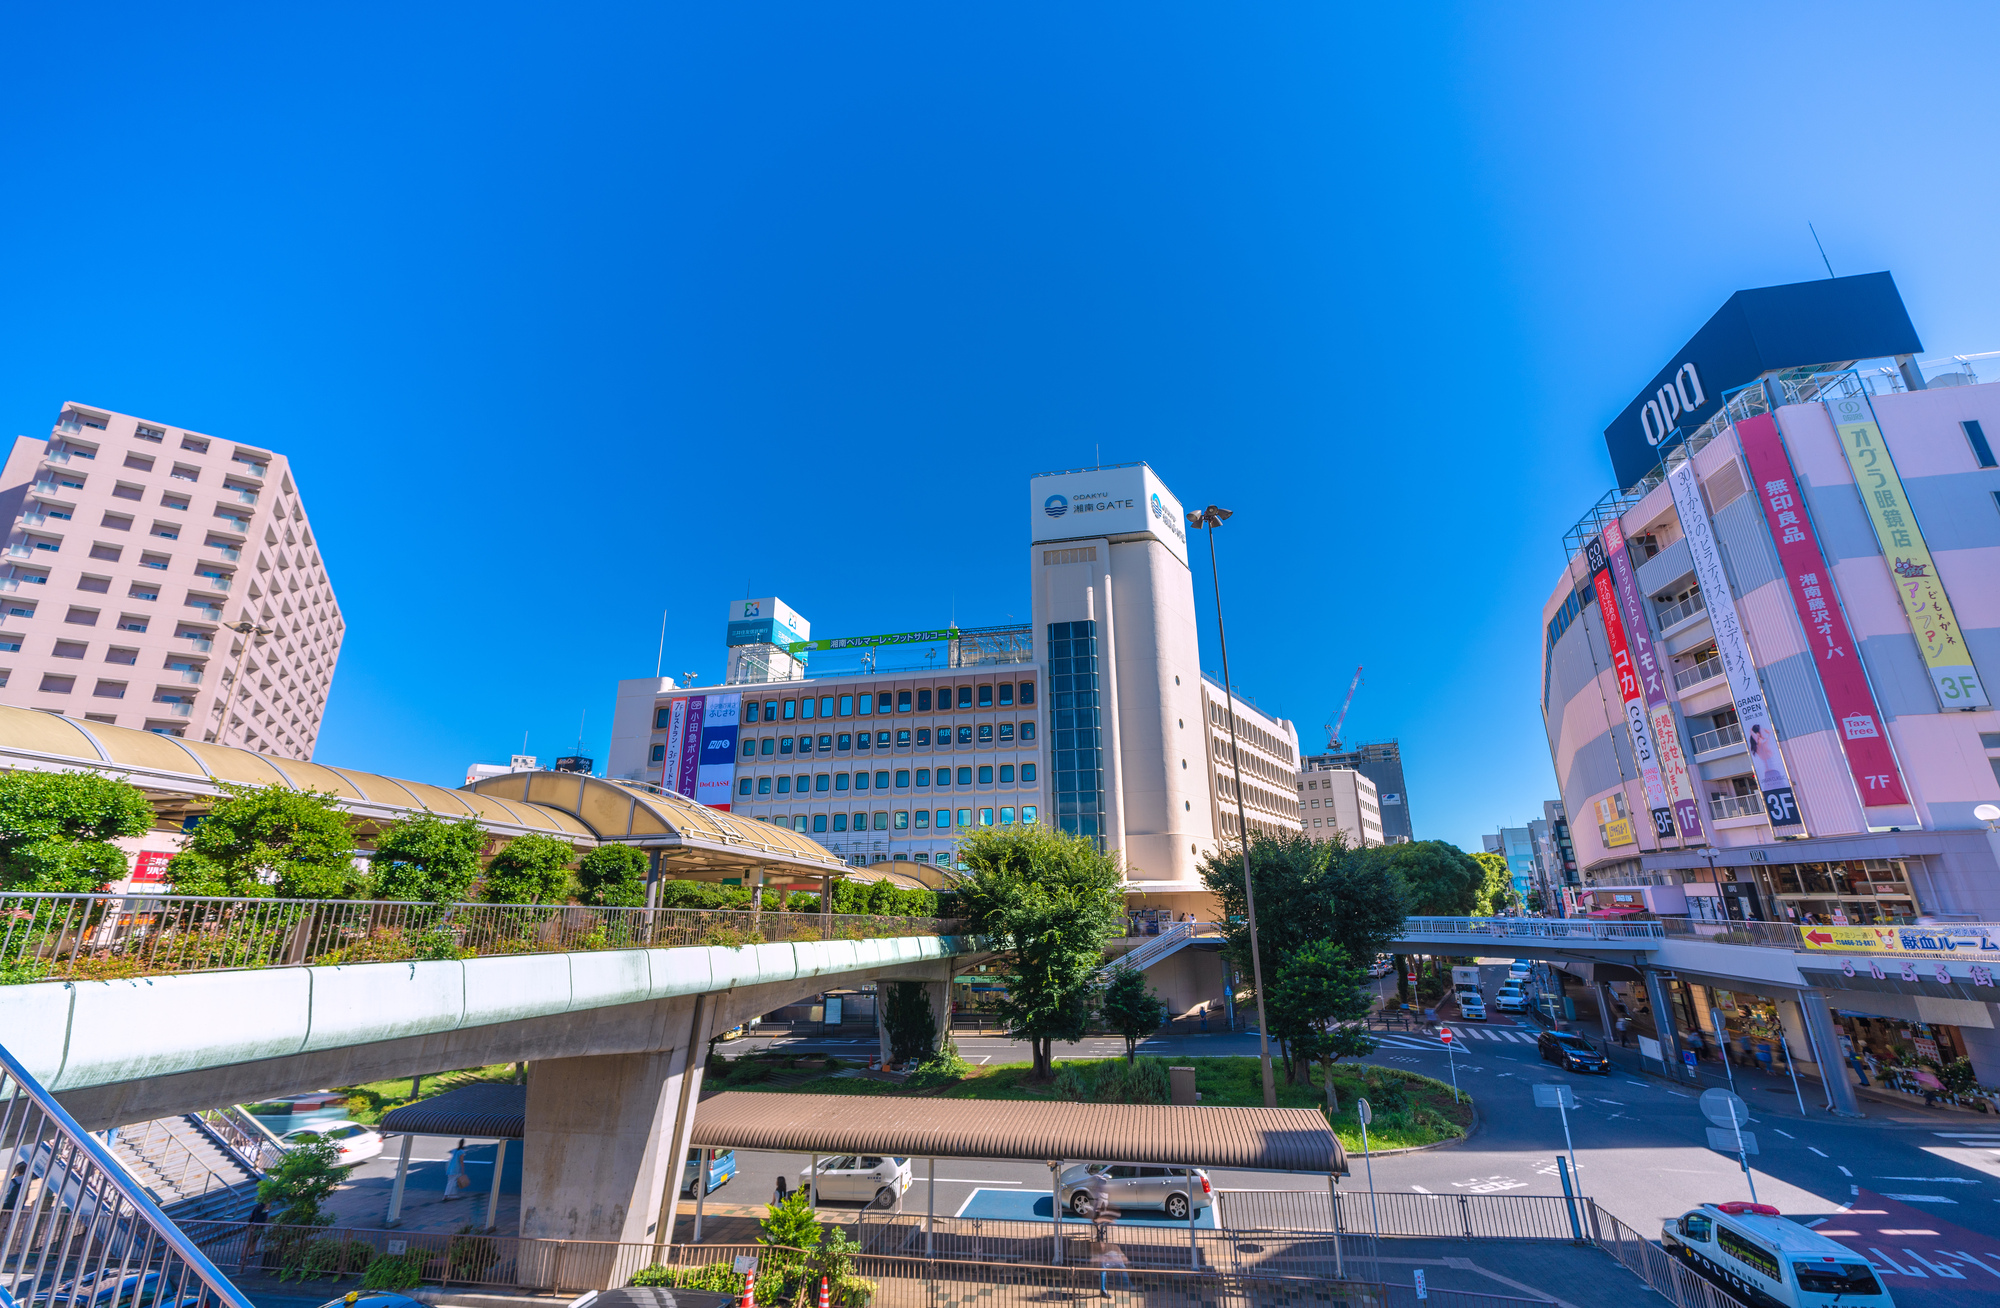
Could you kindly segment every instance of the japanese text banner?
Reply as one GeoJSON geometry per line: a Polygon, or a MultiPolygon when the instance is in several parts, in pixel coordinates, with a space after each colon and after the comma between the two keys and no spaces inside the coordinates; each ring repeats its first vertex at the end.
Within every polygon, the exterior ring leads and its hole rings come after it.
{"type": "Polygon", "coordinates": [[[1634,754],[1649,807],[1656,837],[1663,840],[1674,835],[1672,810],[1667,798],[1645,703],[1645,693],[1629,647],[1628,637],[1619,607],[1609,563],[1603,543],[1594,538],[1586,542],[1585,551],[1592,578],[1634,754]]]}
{"type": "Polygon", "coordinates": [[[1602,529],[1624,622],[1625,634],[1639,673],[1666,802],[1671,805],[1674,822],[1683,843],[1701,837],[1703,830],[1695,790],[1671,705],[1664,688],[1665,673],[1655,648],[1631,557],[1620,522],[1613,520],[1602,529]]]}

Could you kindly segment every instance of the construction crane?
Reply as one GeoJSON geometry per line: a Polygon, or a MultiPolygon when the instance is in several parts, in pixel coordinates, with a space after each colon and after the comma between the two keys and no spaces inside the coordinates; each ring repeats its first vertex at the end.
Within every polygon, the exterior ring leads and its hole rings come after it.
{"type": "Polygon", "coordinates": [[[1328,733],[1327,753],[1339,752],[1341,746],[1339,736],[1357,689],[1362,682],[1362,667],[1358,665],[1342,708],[1335,722],[1331,724],[1324,724],[1328,733]]]}

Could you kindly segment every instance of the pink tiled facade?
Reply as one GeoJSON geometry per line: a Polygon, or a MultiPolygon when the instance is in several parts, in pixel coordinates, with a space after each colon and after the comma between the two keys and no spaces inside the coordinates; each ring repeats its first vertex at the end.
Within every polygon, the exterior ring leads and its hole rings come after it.
{"type": "Polygon", "coordinates": [[[251,445],[77,404],[65,404],[48,438],[18,437],[0,475],[0,512],[10,524],[0,576],[0,702],[304,760],[312,758],[345,627],[315,538],[285,457],[251,445]]]}

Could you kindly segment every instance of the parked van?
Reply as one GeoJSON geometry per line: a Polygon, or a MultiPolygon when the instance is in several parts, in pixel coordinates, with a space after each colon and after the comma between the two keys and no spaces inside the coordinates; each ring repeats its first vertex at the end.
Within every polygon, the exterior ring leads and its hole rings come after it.
{"type": "Polygon", "coordinates": [[[1876,1278],[1867,1259],[1826,1236],[1782,1217],[1772,1205],[1735,1202],[1705,1205],[1663,1224],[1662,1245],[1698,1273],[1754,1308],[1893,1308],[1892,1298],[1876,1278]]]}

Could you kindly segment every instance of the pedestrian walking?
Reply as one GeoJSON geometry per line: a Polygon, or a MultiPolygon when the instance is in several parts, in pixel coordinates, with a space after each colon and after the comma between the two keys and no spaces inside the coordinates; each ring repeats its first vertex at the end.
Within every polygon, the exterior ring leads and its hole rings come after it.
{"type": "Polygon", "coordinates": [[[470,1186],[470,1180],[466,1170],[466,1140],[460,1139],[456,1147],[448,1153],[445,1171],[445,1201],[457,1200],[470,1186]]]}
{"type": "Polygon", "coordinates": [[[246,1227],[244,1248],[238,1264],[239,1273],[243,1271],[252,1258],[256,1256],[263,1232],[263,1228],[269,1219],[269,1205],[260,1197],[246,1216],[246,1227]]]}
{"type": "Polygon", "coordinates": [[[18,1203],[25,1183],[28,1166],[27,1162],[18,1162],[13,1169],[4,1197],[4,1201],[0,1201],[0,1211],[15,1209],[18,1203]]]}
{"type": "Polygon", "coordinates": [[[1626,1017],[1621,1015],[1616,1021],[1615,1029],[1619,1045],[1623,1047],[1629,1047],[1631,1023],[1626,1017]]]}

